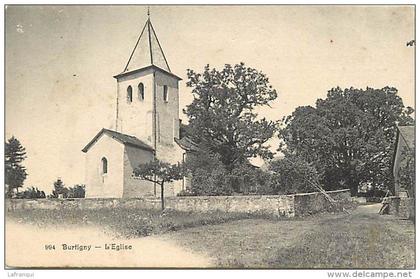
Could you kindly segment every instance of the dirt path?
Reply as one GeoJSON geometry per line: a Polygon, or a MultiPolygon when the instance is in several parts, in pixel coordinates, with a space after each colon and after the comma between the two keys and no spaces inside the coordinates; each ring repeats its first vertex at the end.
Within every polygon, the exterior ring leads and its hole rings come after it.
{"type": "Polygon", "coordinates": [[[370,204],[362,205],[358,207],[354,210],[352,214],[355,215],[362,213],[369,214],[378,214],[382,206],[382,203],[372,203],[374,204],[370,204]]]}
{"type": "Polygon", "coordinates": [[[6,264],[11,267],[152,267],[207,267],[211,264],[208,258],[183,248],[168,240],[163,241],[157,237],[148,237],[133,239],[116,239],[96,228],[55,229],[50,227],[46,228],[39,228],[35,226],[6,222],[6,264]],[[114,243],[118,247],[122,244],[127,246],[131,245],[132,250],[105,250],[105,244],[110,245],[114,243]],[[69,247],[76,245],[87,246],[91,245],[90,250],[63,250],[63,243],[69,247]],[[55,250],[47,250],[44,245],[55,245],[55,250]]]}

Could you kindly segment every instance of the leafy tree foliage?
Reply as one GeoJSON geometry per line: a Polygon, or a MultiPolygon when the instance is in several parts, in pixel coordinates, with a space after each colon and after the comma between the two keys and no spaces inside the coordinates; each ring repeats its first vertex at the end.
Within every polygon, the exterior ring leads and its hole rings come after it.
{"type": "Polygon", "coordinates": [[[85,185],[81,184],[77,184],[72,187],[68,188],[67,197],[68,198],[85,198],[85,185]]]}
{"type": "Polygon", "coordinates": [[[221,160],[219,154],[211,152],[207,147],[203,146],[198,151],[188,155],[186,158],[186,167],[190,172],[191,178],[191,189],[187,192],[181,194],[186,195],[204,195],[208,196],[221,195],[244,194],[264,194],[265,185],[269,182],[269,174],[253,166],[247,162],[237,163],[232,170],[228,170],[221,160]]]}
{"type": "Polygon", "coordinates": [[[316,191],[310,183],[319,183],[320,176],[314,166],[306,161],[301,157],[288,153],[287,152],[283,158],[270,162],[269,169],[272,173],[269,193],[274,194],[290,194],[316,191]]]}
{"type": "Polygon", "coordinates": [[[26,153],[25,149],[21,144],[19,140],[12,136],[5,144],[5,182],[8,187],[6,196],[11,197],[15,188],[18,193],[18,188],[22,187],[25,180],[27,176],[26,170],[22,163],[26,157],[26,153]]]}
{"type": "Polygon", "coordinates": [[[68,188],[66,188],[61,178],[58,178],[54,183],[54,187],[51,195],[49,196],[52,198],[57,198],[61,197],[66,199],[69,191],[68,188]]]}
{"type": "Polygon", "coordinates": [[[156,159],[148,163],[139,165],[138,167],[134,169],[134,175],[148,181],[156,183],[160,185],[161,189],[161,202],[162,210],[166,209],[165,208],[164,201],[164,183],[172,182],[183,178],[185,174],[184,166],[181,164],[170,164],[156,159]]]}
{"type": "Polygon", "coordinates": [[[81,184],[77,184],[72,187],[66,187],[61,178],[58,178],[54,183],[54,188],[51,195],[49,195],[49,198],[60,198],[58,197],[65,198],[85,198],[85,185],[81,184]]]}
{"type": "Polygon", "coordinates": [[[44,191],[40,191],[37,187],[32,187],[34,186],[27,188],[26,190],[17,194],[16,198],[27,199],[31,199],[46,198],[45,192],[44,191]]]}
{"type": "Polygon", "coordinates": [[[414,110],[409,107],[405,107],[402,100],[397,94],[397,88],[385,87],[381,89],[366,88],[365,90],[352,88],[342,90],[338,87],[330,90],[326,99],[318,99],[315,107],[309,106],[299,107],[289,116],[283,120],[283,127],[280,131],[280,138],[285,142],[280,146],[280,150],[287,150],[303,158],[314,165],[321,176],[325,189],[350,188],[353,195],[357,193],[358,185],[363,182],[371,182],[375,185],[392,185],[392,178],[390,169],[397,124],[402,125],[414,124],[411,115],[414,110]]]}
{"type": "Polygon", "coordinates": [[[184,111],[190,120],[187,131],[189,137],[197,143],[206,145],[213,153],[218,154],[222,162],[228,170],[232,170],[236,164],[244,162],[247,158],[259,156],[269,158],[273,156],[265,144],[273,135],[276,129],[277,123],[264,118],[260,119],[255,111],[257,107],[266,106],[278,96],[270,84],[265,74],[240,63],[234,66],[227,64],[222,70],[210,69],[209,64],[205,67],[203,73],[197,73],[192,70],[188,70],[188,79],[187,86],[192,88],[194,100],[184,111]]]}
{"type": "Polygon", "coordinates": [[[266,190],[269,186],[271,181],[271,177],[270,173],[262,170],[258,167],[254,166],[249,163],[243,163],[243,164],[236,166],[230,174],[230,183],[235,193],[244,194],[246,195],[251,194],[271,194],[266,190]]]}
{"type": "Polygon", "coordinates": [[[224,165],[220,159],[220,155],[212,152],[204,146],[200,147],[198,152],[194,152],[193,154],[187,154],[185,167],[190,171],[191,181],[191,189],[189,189],[191,195],[228,195],[232,194],[233,190],[228,181],[227,177],[229,174],[224,165]]]}

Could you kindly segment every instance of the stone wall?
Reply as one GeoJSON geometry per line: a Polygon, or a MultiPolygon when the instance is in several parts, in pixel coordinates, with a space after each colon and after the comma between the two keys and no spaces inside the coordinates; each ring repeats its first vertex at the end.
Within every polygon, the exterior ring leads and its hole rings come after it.
{"type": "MultiPolygon", "coordinates": [[[[182,211],[194,211],[203,212],[212,211],[235,212],[262,213],[277,216],[293,217],[311,214],[328,209],[330,204],[321,193],[303,193],[305,194],[285,195],[247,196],[211,196],[189,197],[167,197],[165,200],[166,208],[182,211]]],[[[48,199],[26,200],[20,199],[10,200],[6,200],[6,210],[33,209],[86,209],[117,208],[160,209],[160,200],[156,198],[134,198],[132,199],[48,199]]],[[[351,203],[350,190],[341,190],[328,192],[333,199],[351,203]]]]}
{"type": "Polygon", "coordinates": [[[39,209],[57,209],[61,210],[74,209],[90,209],[113,208],[127,208],[150,209],[160,209],[160,201],[155,198],[116,199],[112,198],[107,199],[105,198],[86,198],[82,199],[10,199],[6,199],[6,211],[19,210],[26,209],[24,210],[39,209]]]}
{"type": "Polygon", "coordinates": [[[392,196],[384,199],[384,203],[385,202],[389,203],[389,214],[394,215],[400,218],[405,219],[414,219],[415,213],[415,209],[414,200],[413,198],[403,197],[392,196]]]}
{"type": "MultiPolygon", "coordinates": [[[[294,199],[295,215],[298,216],[302,216],[312,214],[329,209],[331,207],[331,203],[326,199],[324,195],[318,192],[312,193],[303,193],[294,195],[294,199]]],[[[328,191],[328,193],[332,198],[338,202],[343,203],[348,203],[352,202],[352,201],[349,189],[343,189],[345,190],[328,191]]]]}
{"type": "Polygon", "coordinates": [[[269,214],[277,216],[282,216],[291,217],[295,216],[294,209],[294,195],[265,195],[263,196],[210,196],[188,197],[175,197],[166,199],[166,207],[180,211],[215,211],[217,210],[225,212],[236,212],[259,213],[269,214]]]}

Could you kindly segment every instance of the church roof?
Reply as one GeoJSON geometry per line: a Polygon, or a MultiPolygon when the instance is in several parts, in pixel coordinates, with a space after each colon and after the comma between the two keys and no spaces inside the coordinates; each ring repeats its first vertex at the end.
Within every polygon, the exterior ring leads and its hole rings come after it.
{"type": "Polygon", "coordinates": [[[192,140],[188,137],[186,136],[180,139],[174,138],[175,142],[183,149],[187,151],[199,151],[199,148],[197,144],[192,140]]]}
{"type": "Polygon", "coordinates": [[[181,79],[175,75],[171,72],[170,68],[163,51],[152,24],[149,18],[146,22],[136,43],[134,48],[124,69],[123,72],[114,77],[118,77],[128,73],[149,67],[155,67],[169,74],[173,75],[179,79],[181,79]]]}
{"type": "Polygon", "coordinates": [[[95,144],[102,134],[106,134],[125,145],[128,145],[136,147],[142,149],[152,151],[154,151],[153,147],[152,147],[146,143],[137,138],[136,137],[125,134],[120,133],[115,131],[103,128],[82,150],[82,151],[86,153],[90,148],[92,146],[95,144]]]}

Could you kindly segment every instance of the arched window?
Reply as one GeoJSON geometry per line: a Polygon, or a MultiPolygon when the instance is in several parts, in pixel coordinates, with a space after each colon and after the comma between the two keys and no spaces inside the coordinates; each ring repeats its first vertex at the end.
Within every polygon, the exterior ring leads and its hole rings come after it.
{"type": "Polygon", "coordinates": [[[144,87],[143,83],[139,83],[138,88],[138,97],[140,101],[143,101],[144,99],[144,87]]]}
{"type": "Polygon", "coordinates": [[[128,86],[127,91],[127,102],[130,103],[132,102],[132,87],[130,86],[128,86]]]}
{"type": "Polygon", "coordinates": [[[106,158],[104,156],[101,161],[102,161],[102,174],[107,174],[108,170],[108,163],[106,158]]]}
{"type": "Polygon", "coordinates": [[[164,85],[163,88],[163,98],[164,102],[168,102],[168,89],[167,85],[164,85]]]}

